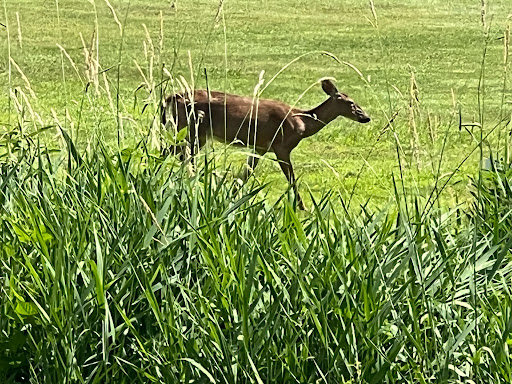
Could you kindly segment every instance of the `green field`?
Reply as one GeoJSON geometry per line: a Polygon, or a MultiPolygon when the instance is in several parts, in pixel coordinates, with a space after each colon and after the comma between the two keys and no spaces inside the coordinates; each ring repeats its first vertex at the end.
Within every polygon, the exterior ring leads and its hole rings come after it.
{"type": "MultiPolygon", "coordinates": [[[[504,35],[510,10],[506,1],[489,1],[486,18],[490,30],[487,37],[481,21],[481,4],[477,1],[411,2],[389,1],[375,3],[376,20],[367,1],[331,1],[326,5],[312,5],[308,2],[266,1],[225,1],[219,13],[219,3],[214,1],[110,2],[123,26],[122,35],[109,7],[103,1],[93,5],[87,2],[61,1],[35,5],[32,1],[6,2],[5,6],[10,34],[10,55],[28,79],[36,97],[29,97],[28,101],[46,124],[54,124],[51,109],[65,125],[67,112],[72,121],[80,120],[81,134],[70,126],[68,130],[85,140],[95,131],[110,144],[117,136],[117,109],[123,124],[123,147],[131,146],[134,138],[146,135],[154,115],[151,107],[141,116],[145,100],[156,101],[150,92],[163,80],[162,63],[176,77],[182,75],[190,82],[189,51],[196,88],[205,88],[205,68],[210,88],[251,96],[263,70],[266,82],[301,54],[308,54],[289,66],[265,91],[261,97],[277,99],[304,107],[315,105],[325,98],[319,86],[314,87],[298,102],[301,93],[324,76],[336,77],[340,88],[368,110],[373,118],[372,125],[364,126],[339,119],[295,150],[293,157],[302,188],[318,193],[333,190],[345,197],[354,189],[356,206],[370,199],[379,206],[392,195],[391,173],[399,173],[397,145],[409,188],[427,195],[438,176],[453,171],[478,144],[465,129],[459,130],[459,110],[463,123],[478,123],[480,107],[485,108],[484,135],[493,128],[500,118],[510,114],[510,90],[504,88],[504,35]],[[90,87],[86,103],[81,102],[87,78],[82,38],[103,71],[109,84],[107,93],[103,76],[99,74],[98,95],[90,87]],[[477,93],[485,47],[485,82],[480,106],[477,93]],[[364,79],[348,66],[319,53],[324,50],[359,69],[364,79]],[[411,76],[415,77],[417,98],[411,111],[411,76]],[[381,136],[382,130],[394,112],[398,112],[391,129],[381,136]],[[119,97],[119,105],[108,105],[109,93],[119,97]],[[416,140],[412,129],[411,112],[416,128],[416,140]]],[[[20,86],[27,94],[26,83],[4,54],[0,69],[2,96],[0,122],[8,123],[8,87],[20,86]]],[[[256,175],[262,181],[270,181],[276,196],[285,191],[286,183],[274,161],[266,161],[256,175]]],[[[458,182],[478,171],[478,158],[472,157],[455,177],[458,182]]],[[[454,187],[452,182],[445,196],[452,203],[456,194],[466,197],[465,186],[454,187]]],[[[226,161],[238,167],[243,162],[242,156],[229,156],[226,161]]],[[[503,123],[492,137],[497,144],[499,134],[507,129],[503,123]]],[[[7,53],[8,40],[3,38],[3,51],[7,53]]],[[[224,146],[215,145],[216,152],[223,153],[224,146]]]]}
{"type": "Polygon", "coordinates": [[[512,280],[512,194],[509,151],[512,105],[510,37],[512,10],[509,0],[394,0],[313,2],[300,0],[49,1],[3,0],[0,24],[0,382],[11,383],[226,383],[508,383],[512,381],[512,298],[509,287],[512,280]],[[194,86],[251,96],[260,82],[261,96],[306,108],[326,100],[318,82],[323,77],[335,77],[338,86],[369,113],[373,122],[361,125],[340,118],[295,148],[292,158],[308,211],[296,212],[292,194],[272,154],[268,154],[248,183],[236,192],[234,175],[244,163],[246,152],[216,142],[202,150],[195,174],[175,158],[160,156],[160,146],[176,138],[160,128],[157,108],[179,78],[194,86]],[[498,157],[501,169],[482,171],[481,163],[498,157]]]}

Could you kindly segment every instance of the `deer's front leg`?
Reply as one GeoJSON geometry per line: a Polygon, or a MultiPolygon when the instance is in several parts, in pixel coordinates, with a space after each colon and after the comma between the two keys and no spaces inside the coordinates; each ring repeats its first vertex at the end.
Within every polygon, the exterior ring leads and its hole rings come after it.
{"type": "Polygon", "coordinates": [[[297,205],[300,210],[305,210],[306,208],[300,195],[298,190],[292,164],[291,162],[290,153],[286,151],[274,150],[280,166],[288,181],[293,189],[297,201],[297,205]]]}

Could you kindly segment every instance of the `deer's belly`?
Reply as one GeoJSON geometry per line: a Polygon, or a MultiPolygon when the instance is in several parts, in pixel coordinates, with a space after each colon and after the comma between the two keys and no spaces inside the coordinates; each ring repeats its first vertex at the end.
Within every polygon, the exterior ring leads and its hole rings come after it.
{"type": "Polygon", "coordinates": [[[216,140],[227,143],[231,145],[244,146],[258,149],[268,151],[272,144],[276,139],[276,135],[269,132],[258,132],[257,129],[249,129],[243,126],[241,128],[233,129],[222,127],[214,127],[213,132],[211,132],[216,140]]]}

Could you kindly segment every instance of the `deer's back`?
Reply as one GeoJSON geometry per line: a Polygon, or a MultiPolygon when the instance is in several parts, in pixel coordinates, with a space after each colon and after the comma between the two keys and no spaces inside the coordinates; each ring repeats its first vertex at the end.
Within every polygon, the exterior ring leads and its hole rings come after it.
{"type": "MultiPolygon", "coordinates": [[[[222,141],[229,142],[237,142],[241,144],[254,146],[268,150],[274,143],[281,143],[298,135],[295,127],[298,119],[293,115],[301,111],[279,101],[263,99],[256,100],[252,98],[213,91],[209,94],[203,90],[196,90],[194,94],[193,107],[193,116],[198,117],[199,136],[213,136],[222,141]]],[[[177,121],[179,127],[187,126],[187,114],[191,116],[192,106],[191,100],[183,94],[177,94],[169,97],[166,101],[177,121]]]]}

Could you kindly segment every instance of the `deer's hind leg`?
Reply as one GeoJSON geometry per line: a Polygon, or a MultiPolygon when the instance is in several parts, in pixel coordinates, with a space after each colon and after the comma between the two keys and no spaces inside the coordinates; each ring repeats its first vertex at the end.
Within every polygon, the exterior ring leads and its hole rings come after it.
{"type": "MultiPolygon", "coordinates": [[[[163,106],[161,114],[161,125],[164,130],[171,130],[176,133],[187,127],[189,123],[187,117],[185,106],[182,100],[172,96],[166,102],[163,106]]],[[[179,155],[181,162],[186,158],[186,146],[173,144],[169,145],[163,144],[161,150],[161,155],[165,157],[170,155],[174,156],[179,155]]]]}
{"type": "Polygon", "coordinates": [[[188,137],[190,148],[190,155],[192,159],[192,162],[195,162],[194,157],[205,144],[207,139],[207,129],[206,125],[203,120],[204,114],[203,112],[199,110],[192,115],[189,120],[189,128],[188,137]]]}

